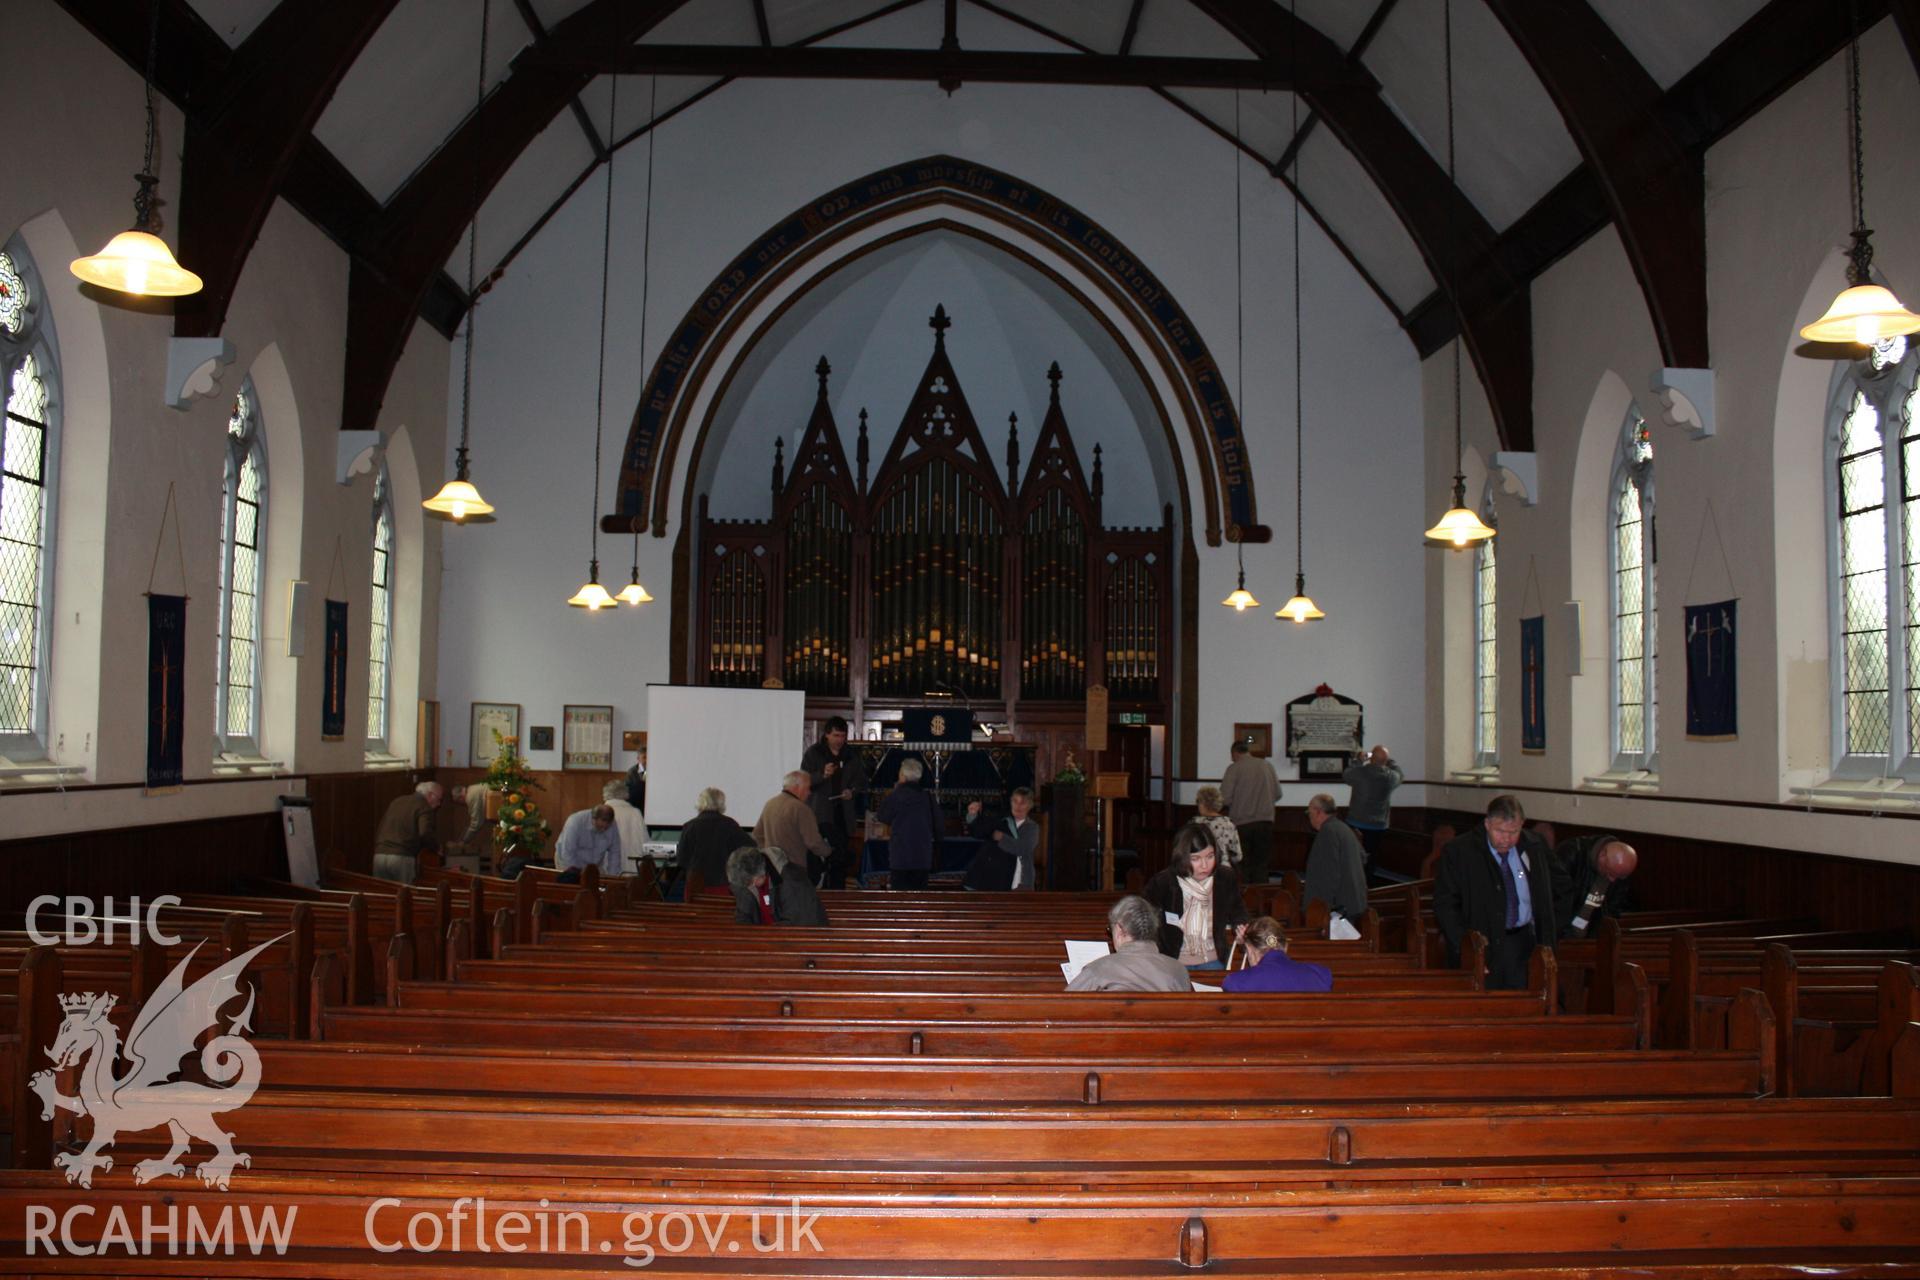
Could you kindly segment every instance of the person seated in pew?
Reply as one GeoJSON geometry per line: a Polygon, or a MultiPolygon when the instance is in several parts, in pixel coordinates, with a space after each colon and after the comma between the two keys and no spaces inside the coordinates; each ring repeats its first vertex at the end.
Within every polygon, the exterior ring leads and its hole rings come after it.
{"type": "Polygon", "coordinates": [[[1367,909],[1367,892],[1364,849],[1361,841],[1349,824],[1336,816],[1337,804],[1331,795],[1317,794],[1307,803],[1307,820],[1316,834],[1308,856],[1304,880],[1304,894],[1307,902],[1318,900],[1351,922],[1357,922],[1367,909]]]}
{"type": "MultiPolygon", "coordinates": [[[[603,787],[603,803],[612,810],[615,816],[615,826],[619,834],[623,856],[631,863],[633,858],[642,853],[649,836],[642,811],[627,801],[628,789],[624,780],[615,778],[603,787]]],[[[631,865],[622,871],[632,871],[637,868],[631,865]]]]}
{"type": "Polygon", "coordinates": [[[1069,984],[1068,991],[1093,991],[1190,992],[1193,986],[1185,968],[1175,959],[1163,954],[1156,940],[1162,913],[1151,903],[1138,895],[1127,895],[1118,900],[1108,912],[1108,931],[1112,952],[1088,962],[1069,984]]]}
{"type": "Polygon", "coordinates": [[[830,920],[806,867],[795,866],[789,855],[777,846],[761,850],[771,867],[771,884],[775,920],[778,924],[801,927],[829,927],[830,920]]]}
{"type": "Polygon", "coordinates": [[[1584,937],[1591,924],[1603,916],[1618,916],[1632,908],[1630,873],[1637,860],[1637,852],[1622,839],[1609,833],[1577,837],[1554,845],[1556,918],[1563,936],[1584,937]]]}
{"type": "Polygon", "coordinates": [[[564,883],[577,882],[584,867],[590,864],[598,866],[603,877],[617,877],[624,874],[621,839],[612,807],[604,803],[592,809],[577,811],[568,818],[555,845],[554,865],[562,873],[559,878],[564,883]]]}
{"type": "Polygon", "coordinates": [[[683,880],[697,872],[707,894],[728,896],[727,863],[730,854],[743,847],[753,847],[755,838],[726,813],[727,796],[720,788],[706,787],[697,794],[695,817],[682,827],[676,849],[683,880]]]}
{"type": "Polygon", "coordinates": [[[1479,931],[1486,939],[1487,988],[1491,990],[1525,990],[1529,960],[1535,945],[1551,945],[1558,939],[1552,856],[1538,836],[1524,830],[1525,814],[1519,800],[1511,794],[1499,794],[1489,802],[1484,823],[1455,838],[1442,849],[1434,877],[1433,914],[1443,936],[1449,965],[1460,966],[1462,944],[1468,931],[1479,931]]]}
{"type": "Polygon", "coordinates": [[[392,801],[382,817],[376,837],[372,874],[380,879],[410,884],[415,880],[419,855],[422,851],[437,852],[439,848],[437,833],[437,811],[445,797],[445,788],[435,780],[418,783],[413,791],[392,801]]]}
{"type": "Polygon", "coordinates": [[[1333,976],[1329,968],[1315,963],[1294,961],[1287,955],[1288,939],[1282,925],[1273,917],[1263,916],[1247,924],[1243,939],[1248,961],[1246,968],[1226,974],[1222,981],[1223,990],[1230,993],[1265,992],[1326,992],[1333,988],[1333,976]]]}
{"type": "Polygon", "coordinates": [[[1195,794],[1196,820],[1204,824],[1214,835],[1216,853],[1225,864],[1238,872],[1243,855],[1237,830],[1225,810],[1225,801],[1219,786],[1202,786],[1195,794]]]}
{"type": "Polygon", "coordinates": [[[1190,970],[1220,970],[1249,917],[1238,875],[1230,868],[1219,866],[1211,831],[1199,822],[1188,822],[1173,839],[1171,864],[1148,881],[1142,895],[1163,913],[1164,924],[1156,931],[1161,951],[1177,959],[1190,970]]]}
{"type": "Polygon", "coordinates": [[[735,924],[783,925],[825,928],[829,923],[824,909],[804,870],[790,865],[788,854],[778,848],[758,849],[750,846],[732,851],[727,860],[726,881],[736,901],[735,924]]]}
{"type": "Polygon", "coordinates": [[[992,818],[982,813],[982,802],[976,801],[968,806],[968,833],[983,841],[963,878],[963,888],[975,891],[998,891],[1033,890],[1035,886],[1035,857],[1040,827],[1030,816],[1034,797],[1030,788],[1019,787],[1009,795],[1009,816],[992,818]]]}

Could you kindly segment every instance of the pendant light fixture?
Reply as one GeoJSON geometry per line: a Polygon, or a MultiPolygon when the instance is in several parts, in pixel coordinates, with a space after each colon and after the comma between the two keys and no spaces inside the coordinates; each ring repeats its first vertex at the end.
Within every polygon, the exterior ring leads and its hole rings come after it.
{"type": "MultiPolygon", "coordinates": [[[[1235,210],[1236,310],[1236,367],[1242,410],[1241,424],[1244,432],[1245,383],[1244,370],[1244,290],[1242,264],[1242,222],[1240,128],[1240,92],[1237,88],[1234,92],[1235,119],[1234,124],[1235,146],[1233,151],[1235,210]]],[[[1237,587],[1220,603],[1240,613],[1260,606],[1260,602],[1245,588],[1244,545],[1241,528],[1236,523],[1228,529],[1228,536],[1235,542],[1238,568],[1237,587]]]]}
{"type": "MultiPolygon", "coordinates": [[[[651,81],[648,121],[648,154],[647,179],[643,219],[643,254],[639,347],[643,395],[647,376],[646,353],[647,316],[650,276],[651,201],[657,140],[657,99],[658,77],[654,76],[651,81]]],[[[640,581],[638,564],[641,526],[636,516],[633,523],[633,559],[630,583],[618,593],[617,599],[629,605],[636,606],[654,600],[640,581]]],[[[612,159],[609,155],[609,187],[612,181],[612,159]]]]}
{"type": "MultiPolygon", "coordinates": [[[[613,606],[618,602],[599,581],[600,573],[597,551],[599,524],[599,483],[602,460],[602,434],[606,361],[605,356],[608,305],[610,293],[610,255],[614,178],[613,154],[608,154],[603,236],[602,284],[600,307],[599,361],[596,391],[594,454],[590,516],[591,562],[587,582],[566,602],[571,606],[594,611],[613,606]]],[[[611,80],[608,137],[610,146],[616,130],[618,76],[611,80]]]]}
{"type": "Polygon", "coordinates": [[[1920,316],[1908,311],[1891,291],[1871,281],[1871,266],[1873,251],[1864,211],[1864,172],[1858,0],[1850,0],[1851,37],[1847,61],[1848,103],[1852,129],[1850,143],[1851,175],[1850,201],[1854,224],[1847,276],[1850,286],[1840,293],[1822,317],[1798,331],[1802,337],[1815,342],[1871,345],[1892,337],[1920,332],[1920,316]]]}
{"type": "Polygon", "coordinates": [[[1467,507],[1462,429],[1461,348],[1465,339],[1458,298],[1460,287],[1458,241],[1453,205],[1465,197],[1458,191],[1456,173],[1452,44],[1450,0],[1443,0],[1443,40],[1446,94],[1447,171],[1450,185],[1454,188],[1448,207],[1448,246],[1455,286],[1450,290],[1457,324],[1452,353],[1455,472],[1451,507],[1424,536],[1432,544],[1458,550],[1493,538],[1497,533],[1467,507]]]}
{"type": "MultiPolygon", "coordinates": [[[[469,229],[466,280],[467,307],[464,343],[460,438],[456,453],[455,476],[421,504],[430,515],[458,524],[491,522],[495,508],[486,502],[471,481],[469,467],[470,410],[474,333],[478,304],[475,286],[477,239],[477,222],[480,200],[479,160],[476,156],[472,185],[473,209],[469,229]]],[[[479,66],[477,78],[475,116],[476,120],[484,98],[488,40],[488,3],[479,5],[481,17],[479,66]]]]}
{"type": "Polygon", "coordinates": [[[199,276],[179,265],[165,242],[157,235],[155,154],[157,131],[154,78],[161,0],[151,0],[149,45],[145,76],[146,133],[143,168],[135,177],[139,187],[134,198],[135,218],[134,227],[115,236],[98,254],[73,260],[69,270],[80,280],[108,290],[138,296],[176,297],[198,293],[204,284],[199,276]]]}
{"type": "MultiPolygon", "coordinates": [[[[1304,520],[1303,407],[1302,310],[1300,254],[1300,203],[1298,159],[1299,150],[1296,146],[1291,189],[1293,200],[1292,220],[1294,377],[1296,440],[1296,575],[1295,594],[1276,612],[1275,617],[1301,624],[1323,619],[1326,615],[1307,594],[1304,575],[1304,520]]],[[[1296,56],[1294,82],[1296,87],[1292,92],[1292,137],[1297,139],[1299,131],[1299,99],[1296,56]]],[[[1297,0],[1290,7],[1297,34],[1297,0]]]]}

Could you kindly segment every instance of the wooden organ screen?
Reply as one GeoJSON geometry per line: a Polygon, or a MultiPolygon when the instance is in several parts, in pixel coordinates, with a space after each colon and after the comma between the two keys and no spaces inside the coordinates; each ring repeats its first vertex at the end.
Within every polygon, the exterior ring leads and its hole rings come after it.
{"type": "Polygon", "coordinates": [[[1171,689],[1172,510],[1158,528],[1107,529],[1100,519],[1103,479],[1097,445],[1090,476],[1081,466],[1060,403],[1060,370],[1052,367],[1049,408],[1023,474],[1016,421],[1007,434],[1004,475],[994,465],[945,353],[945,312],[934,315],[935,349],[871,483],[866,413],[861,413],[855,466],[849,466],[828,401],[826,361],[819,362],[816,400],[787,475],[782,442],[775,442],[772,518],[762,521],[712,519],[704,496],[699,507],[697,645],[692,680],[709,684],[753,687],[772,679],[809,694],[809,714],[847,713],[962,696],[984,718],[1016,719],[1023,704],[1035,713],[1083,701],[1088,683],[1105,682],[1113,705],[1165,714],[1171,689]]]}

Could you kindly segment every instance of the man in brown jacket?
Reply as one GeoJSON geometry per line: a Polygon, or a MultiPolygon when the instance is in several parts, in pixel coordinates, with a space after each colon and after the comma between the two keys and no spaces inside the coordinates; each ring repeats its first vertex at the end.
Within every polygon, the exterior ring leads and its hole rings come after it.
{"type": "Polygon", "coordinates": [[[422,850],[437,851],[437,812],[445,797],[445,790],[439,782],[421,782],[412,793],[398,797],[391,803],[382,818],[377,832],[372,872],[378,878],[412,884],[416,876],[418,855],[422,850]]]}
{"type": "Polygon", "coordinates": [[[832,853],[809,803],[812,782],[805,771],[797,770],[784,775],[782,791],[766,803],[753,831],[753,843],[761,848],[776,847],[786,851],[789,857],[798,857],[801,850],[811,852],[824,862],[832,853]]]}

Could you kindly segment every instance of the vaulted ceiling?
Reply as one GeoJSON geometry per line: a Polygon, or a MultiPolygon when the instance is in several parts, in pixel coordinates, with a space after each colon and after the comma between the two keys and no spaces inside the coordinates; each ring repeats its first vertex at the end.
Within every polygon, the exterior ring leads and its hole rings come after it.
{"type": "MultiPolygon", "coordinates": [[[[188,115],[178,219],[182,251],[210,286],[175,313],[179,333],[217,334],[245,258],[275,197],[287,197],[352,255],[344,427],[370,426],[416,316],[450,333],[465,305],[466,228],[479,199],[478,273],[483,286],[610,155],[660,121],[742,76],[924,78],[975,86],[1011,80],[1117,84],[1156,94],[1264,164],[1324,228],[1425,354],[1462,331],[1508,448],[1531,447],[1529,280],[1608,221],[1617,224],[1669,364],[1707,365],[1703,149],[1844,45],[1848,4],[1825,0],[1453,0],[1457,185],[1449,181],[1441,0],[1297,0],[1298,22],[1274,0],[489,0],[484,105],[474,110],[481,24],[475,0],[155,0],[162,5],[159,85],[188,115]],[[878,48],[863,31],[882,17],[912,13],[925,21],[924,46],[878,48]],[[608,84],[612,73],[658,76],[652,93],[624,92],[612,135],[606,130],[608,84]],[[991,49],[969,45],[969,33],[992,27],[991,49]],[[1300,131],[1290,126],[1293,89],[1303,98],[1300,131]]],[[[120,0],[61,0],[65,7],[137,67],[145,64],[146,5],[120,0]]],[[[1863,24],[1893,12],[1913,49],[1920,0],[1857,0],[1863,24]]]]}

